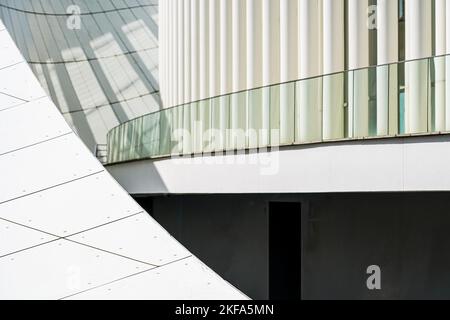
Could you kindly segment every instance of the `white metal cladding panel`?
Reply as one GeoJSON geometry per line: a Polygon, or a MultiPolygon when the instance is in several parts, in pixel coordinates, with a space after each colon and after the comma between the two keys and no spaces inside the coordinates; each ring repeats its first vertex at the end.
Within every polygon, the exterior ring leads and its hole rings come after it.
{"type": "Polygon", "coordinates": [[[0,205],[0,217],[21,224],[59,236],[64,237],[88,230],[97,226],[107,224],[144,211],[136,202],[134,202],[123,190],[107,173],[103,172],[98,174],[47,190],[0,205]],[[39,210],[30,210],[30,208],[39,208],[39,210]]]}
{"type": "MultiPolygon", "coordinates": [[[[57,113],[56,108],[47,97],[26,63],[0,68],[0,196],[0,299],[60,299],[113,282],[117,284],[135,275],[159,266],[157,276],[140,278],[146,283],[128,283],[124,284],[137,298],[174,299],[181,297],[195,299],[206,298],[211,299],[248,298],[195,259],[189,258],[193,265],[173,267],[180,259],[187,260],[191,254],[145,213],[142,209],[109,175],[57,113]]],[[[37,69],[42,77],[48,77],[49,69],[41,66],[37,69]]],[[[107,294],[101,291],[96,294],[95,299],[106,298],[107,294]]],[[[0,45],[11,43],[11,37],[3,37],[0,45]]],[[[11,50],[14,59],[21,59],[17,50],[11,50]]],[[[129,292],[120,297],[116,290],[115,297],[128,298],[129,292]]],[[[68,76],[64,85],[72,85],[68,76]]]]}
{"type": "Polygon", "coordinates": [[[26,103],[26,102],[20,99],[15,98],[10,96],[6,94],[0,93],[0,111],[16,106],[26,103]]]}
{"type": "Polygon", "coordinates": [[[97,286],[152,267],[145,264],[100,250],[64,240],[58,240],[51,243],[17,253],[0,259],[0,299],[56,299],[97,286]]]}
{"type": "Polygon", "coordinates": [[[115,223],[107,225],[67,238],[85,244],[96,247],[100,247],[111,252],[122,254],[137,260],[155,265],[163,265],[175,260],[192,255],[184,248],[149,216],[146,212],[131,217],[127,218],[115,223]],[[124,234],[128,235],[126,237],[120,236],[124,234]]]}
{"type": "MultiPolygon", "coordinates": [[[[0,203],[16,198],[24,196],[74,180],[103,170],[103,168],[94,157],[88,154],[87,150],[81,141],[73,134],[60,137],[53,140],[0,156],[0,191],[0,203]]],[[[10,138],[15,137],[12,131],[10,138]]]]}
{"type": "Polygon", "coordinates": [[[55,237],[33,229],[3,220],[0,220],[0,257],[2,258],[6,256],[25,249],[57,239],[56,237],[55,237]]]}
{"type": "Polygon", "coordinates": [[[20,62],[24,61],[17,48],[14,44],[8,32],[5,30],[0,32],[0,69],[20,62]]]}
{"type": "Polygon", "coordinates": [[[6,94],[10,95],[14,97],[28,101],[46,96],[46,94],[28,66],[25,62],[24,62],[14,65],[0,69],[0,92],[6,94]]]}
{"type": "Polygon", "coordinates": [[[60,113],[51,101],[47,98],[43,98],[22,104],[16,107],[1,111],[0,120],[0,137],[10,137],[0,144],[0,155],[21,148],[53,138],[61,135],[70,133],[71,129],[61,117],[60,113]],[[11,132],[14,132],[14,137],[11,137],[11,132]],[[33,135],[28,134],[31,131],[33,135]]]}
{"type": "Polygon", "coordinates": [[[98,299],[98,298],[115,300],[118,299],[128,299],[132,300],[139,299],[170,299],[183,300],[200,299],[213,300],[219,296],[224,299],[235,300],[244,299],[243,295],[236,290],[232,290],[230,285],[216,275],[210,273],[207,267],[201,264],[199,260],[193,257],[191,257],[168,265],[161,268],[156,268],[129,278],[93,289],[69,298],[72,299],[98,299]],[[150,282],[155,290],[146,290],[145,286],[150,282]],[[202,279],[200,282],[195,279],[202,279]]]}

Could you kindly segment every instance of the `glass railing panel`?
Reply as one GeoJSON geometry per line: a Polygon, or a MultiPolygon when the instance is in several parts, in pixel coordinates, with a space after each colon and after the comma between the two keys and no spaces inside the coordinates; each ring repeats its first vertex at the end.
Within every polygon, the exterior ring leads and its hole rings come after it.
{"type": "Polygon", "coordinates": [[[262,99],[261,97],[262,104],[261,107],[261,128],[259,136],[259,147],[262,148],[268,147],[270,144],[270,128],[271,106],[271,92],[270,87],[264,87],[261,90],[262,99]]]}
{"type": "Polygon", "coordinates": [[[198,105],[199,119],[198,127],[200,127],[199,131],[201,135],[201,153],[208,153],[212,152],[211,140],[212,134],[211,136],[212,120],[211,103],[211,99],[205,99],[207,100],[200,101],[198,105]]]}
{"type": "Polygon", "coordinates": [[[159,121],[160,129],[160,145],[159,156],[167,156],[171,154],[172,139],[171,135],[172,131],[172,109],[165,109],[160,112],[160,117],[159,121]]]}
{"type": "MultiPolygon", "coordinates": [[[[388,68],[388,80],[388,131],[387,135],[392,136],[398,135],[400,132],[399,122],[400,112],[399,114],[400,106],[400,85],[399,68],[398,64],[390,64],[392,65],[381,66],[376,69],[382,72],[388,68]]],[[[378,96],[377,103],[377,110],[383,109],[383,100],[380,101],[385,93],[381,92],[378,96]]],[[[377,132],[378,136],[386,136],[385,130],[380,130],[377,132]]],[[[383,78],[377,82],[377,90],[381,83],[382,85],[383,78]]],[[[378,121],[378,117],[383,115],[380,110],[380,113],[377,113],[377,121],[378,121]]]]}
{"type": "Polygon", "coordinates": [[[140,159],[142,156],[141,152],[142,146],[142,136],[143,128],[142,126],[143,118],[141,117],[136,119],[132,122],[132,126],[131,143],[130,150],[129,159],[140,159]]]}
{"type": "Polygon", "coordinates": [[[407,134],[415,134],[428,132],[429,126],[429,115],[431,100],[431,96],[429,93],[429,81],[430,77],[429,72],[429,63],[428,58],[424,60],[409,61],[404,63],[405,73],[404,102],[403,118],[404,124],[404,132],[407,134]]]}
{"type": "Polygon", "coordinates": [[[172,124],[171,127],[171,155],[174,156],[183,155],[183,139],[184,123],[183,119],[184,115],[182,106],[177,106],[179,107],[172,108],[170,113],[171,113],[172,124]]]}
{"type": "Polygon", "coordinates": [[[227,133],[229,126],[229,119],[230,115],[229,111],[230,103],[230,98],[228,94],[224,96],[218,97],[211,99],[211,109],[212,115],[211,142],[210,149],[215,152],[220,152],[226,149],[226,139],[227,133]]]}
{"type": "Polygon", "coordinates": [[[446,108],[446,70],[449,67],[446,65],[448,57],[444,56],[429,58],[430,66],[430,83],[431,103],[430,132],[443,132],[447,131],[446,108]]]}
{"type": "Polygon", "coordinates": [[[280,89],[281,85],[275,85],[269,87],[270,93],[270,117],[269,122],[270,130],[270,134],[269,139],[270,137],[269,145],[272,147],[278,147],[280,144],[280,89]]]}
{"type": "Polygon", "coordinates": [[[195,102],[190,104],[191,123],[191,127],[192,149],[192,153],[201,153],[203,144],[202,137],[202,132],[200,120],[201,119],[201,115],[199,111],[199,102],[195,102]]]}
{"type": "Polygon", "coordinates": [[[181,107],[183,114],[183,155],[188,155],[192,153],[193,151],[192,127],[191,122],[191,109],[190,104],[186,104],[181,107]]]}
{"type": "Polygon", "coordinates": [[[122,161],[126,161],[130,159],[129,157],[130,143],[129,135],[130,131],[130,123],[132,122],[129,122],[125,124],[125,125],[122,129],[121,138],[123,142],[124,147],[120,157],[121,162],[122,161]]]}
{"type": "Polygon", "coordinates": [[[369,69],[363,69],[354,71],[348,73],[348,87],[349,91],[348,96],[348,126],[349,138],[361,138],[370,136],[369,123],[369,108],[370,104],[369,93],[369,69]]]}
{"type": "Polygon", "coordinates": [[[153,157],[159,155],[160,132],[159,128],[159,124],[160,112],[154,113],[148,116],[143,117],[143,132],[141,152],[141,158],[149,157],[153,157]]]}
{"type": "MultiPolygon", "coordinates": [[[[345,108],[344,99],[344,73],[339,73],[337,74],[328,75],[323,77],[323,121],[322,125],[323,129],[323,141],[341,139],[345,138],[344,106],[345,108]]],[[[353,113],[349,108],[349,119],[353,119],[353,113]]],[[[351,128],[351,123],[349,125],[351,128]]]]}
{"type": "Polygon", "coordinates": [[[264,119],[269,116],[263,113],[271,109],[266,110],[263,106],[263,88],[251,90],[248,93],[248,117],[247,140],[247,147],[252,149],[260,147],[264,145],[264,141],[267,141],[267,130],[268,129],[264,130],[264,119]]]}
{"type": "Polygon", "coordinates": [[[288,83],[280,84],[280,102],[279,106],[280,116],[280,145],[289,145],[295,143],[295,82],[288,83]]]}
{"type": "Polygon", "coordinates": [[[322,78],[318,77],[296,82],[296,92],[295,113],[296,117],[295,130],[295,143],[305,143],[318,142],[322,140],[322,78]]]}
{"type": "Polygon", "coordinates": [[[241,150],[246,148],[247,118],[247,98],[248,92],[238,92],[230,95],[230,129],[228,133],[227,142],[227,150],[241,150]]]}
{"type": "Polygon", "coordinates": [[[393,90],[397,91],[396,86],[392,88],[392,83],[390,80],[390,69],[387,65],[376,68],[376,136],[387,136],[390,131],[390,120],[391,116],[390,109],[391,107],[390,94],[393,90]]]}
{"type": "Polygon", "coordinates": [[[368,68],[368,90],[369,108],[368,113],[369,111],[368,127],[369,125],[369,137],[375,137],[378,135],[377,132],[377,71],[376,67],[368,68]]]}

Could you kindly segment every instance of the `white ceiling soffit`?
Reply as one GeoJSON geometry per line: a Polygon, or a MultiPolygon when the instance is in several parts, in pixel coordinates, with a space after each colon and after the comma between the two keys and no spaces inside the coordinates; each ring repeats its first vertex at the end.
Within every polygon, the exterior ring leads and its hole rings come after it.
{"type": "Polygon", "coordinates": [[[0,22],[0,299],[247,299],[247,297],[204,265],[173,238],[134,201],[103,168],[69,127],[53,103],[46,95],[0,22]]]}

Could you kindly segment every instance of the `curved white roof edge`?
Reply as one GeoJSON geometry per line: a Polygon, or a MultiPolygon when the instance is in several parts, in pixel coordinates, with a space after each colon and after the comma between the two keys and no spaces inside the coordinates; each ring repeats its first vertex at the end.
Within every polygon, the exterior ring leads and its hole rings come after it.
{"type": "Polygon", "coordinates": [[[66,123],[54,104],[46,95],[0,20],[0,299],[249,299],[245,295],[221,278],[194,256],[173,238],[128,195],[93,156],[66,123]]]}

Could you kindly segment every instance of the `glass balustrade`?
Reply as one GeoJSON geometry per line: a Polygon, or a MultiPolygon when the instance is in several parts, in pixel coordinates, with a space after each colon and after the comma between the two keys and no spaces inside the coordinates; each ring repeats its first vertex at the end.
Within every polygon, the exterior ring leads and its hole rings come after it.
{"type": "Polygon", "coordinates": [[[371,67],[278,84],[206,99],[159,111],[127,122],[111,130],[108,135],[108,164],[133,160],[240,150],[305,144],[350,139],[361,139],[373,137],[391,137],[402,135],[445,132],[450,131],[450,83],[445,82],[450,73],[450,55],[371,67]]]}

